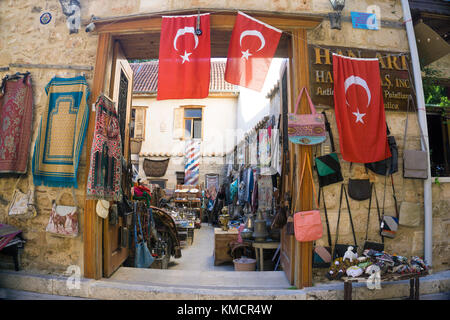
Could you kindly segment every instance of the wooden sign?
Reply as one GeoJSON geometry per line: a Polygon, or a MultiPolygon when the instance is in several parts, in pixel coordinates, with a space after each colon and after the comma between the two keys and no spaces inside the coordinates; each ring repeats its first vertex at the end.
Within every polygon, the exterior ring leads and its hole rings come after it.
{"type": "Polygon", "coordinates": [[[409,80],[408,70],[409,64],[409,55],[398,56],[399,52],[379,51],[355,48],[335,47],[324,47],[320,48],[313,46],[309,46],[309,53],[310,67],[311,97],[314,103],[317,107],[334,108],[334,88],[332,62],[332,53],[358,58],[378,58],[380,62],[380,71],[384,104],[387,111],[406,111],[408,95],[412,94],[411,84],[409,80]]]}

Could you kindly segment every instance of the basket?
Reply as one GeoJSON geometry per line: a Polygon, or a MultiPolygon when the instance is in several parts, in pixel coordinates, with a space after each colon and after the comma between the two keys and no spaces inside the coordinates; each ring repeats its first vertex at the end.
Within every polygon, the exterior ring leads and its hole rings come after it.
{"type": "Polygon", "coordinates": [[[146,175],[146,176],[155,177],[162,177],[165,175],[169,162],[170,158],[159,160],[155,160],[146,158],[144,159],[143,168],[146,175]]]}
{"type": "Polygon", "coordinates": [[[233,260],[235,269],[235,271],[255,271],[256,267],[256,261],[255,259],[242,257],[243,258],[235,259],[233,260]]]}

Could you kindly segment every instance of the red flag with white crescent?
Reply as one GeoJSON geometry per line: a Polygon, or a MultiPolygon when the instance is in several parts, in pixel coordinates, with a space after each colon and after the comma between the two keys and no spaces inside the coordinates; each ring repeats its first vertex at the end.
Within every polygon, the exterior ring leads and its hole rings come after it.
{"type": "Polygon", "coordinates": [[[352,58],[333,54],[334,93],[335,113],[340,142],[340,148],[343,159],[350,162],[361,163],[369,163],[383,160],[391,156],[387,140],[385,112],[381,84],[379,65],[378,59],[368,59],[352,58]]]}
{"type": "Polygon", "coordinates": [[[273,57],[277,48],[282,32],[282,31],[245,14],[241,12],[238,12],[233,30],[229,47],[224,81],[258,91],[261,91],[273,57]]]}
{"type": "Polygon", "coordinates": [[[158,87],[157,100],[171,99],[206,98],[209,93],[210,71],[210,59],[211,55],[210,46],[210,16],[208,12],[207,14],[183,16],[163,16],[162,21],[159,54],[158,87]],[[201,35],[196,33],[198,16],[200,19],[200,25],[201,35]]]}

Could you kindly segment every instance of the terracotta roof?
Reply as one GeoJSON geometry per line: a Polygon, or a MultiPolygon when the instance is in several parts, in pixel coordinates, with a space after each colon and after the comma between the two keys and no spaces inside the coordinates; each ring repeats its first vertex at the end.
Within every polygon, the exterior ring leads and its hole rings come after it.
{"type": "MultiPolygon", "coordinates": [[[[131,63],[130,65],[134,73],[133,90],[134,93],[157,93],[158,71],[158,60],[140,63],[131,63]]],[[[229,83],[224,80],[226,61],[211,61],[210,92],[238,92],[239,88],[236,86],[229,83]]]]}

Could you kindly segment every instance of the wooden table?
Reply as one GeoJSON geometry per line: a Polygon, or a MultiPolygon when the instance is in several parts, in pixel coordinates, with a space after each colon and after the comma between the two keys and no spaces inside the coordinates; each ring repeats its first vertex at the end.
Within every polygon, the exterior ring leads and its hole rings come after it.
{"type": "MultiPolygon", "coordinates": [[[[410,280],[410,293],[409,300],[419,300],[420,296],[420,277],[427,275],[425,274],[406,274],[404,275],[393,274],[381,277],[381,283],[384,282],[389,281],[410,280]]],[[[369,278],[363,277],[358,277],[354,278],[350,277],[343,277],[342,279],[344,282],[344,300],[352,300],[352,284],[355,282],[367,282],[369,278]]]]}
{"type": "Polygon", "coordinates": [[[227,262],[232,262],[233,260],[231,254],[231,250],[229,246],[230,242],[238,240],[238,229],[229,229],[228,231],[224,231],[220,228],[214,228],[214,265],[218,265],[227,262]]]}
{"type": "Polygon", "coordinates": [[[264,254],[264,249],[278,249],[278,248],[280,244],[279,242],[269,241],[271,242],[258,242],[252,241],[252,245],[255,249],[258,268],[259,271],[266,271],[264,268],[264,257],[263,252],[264,254]]]}

